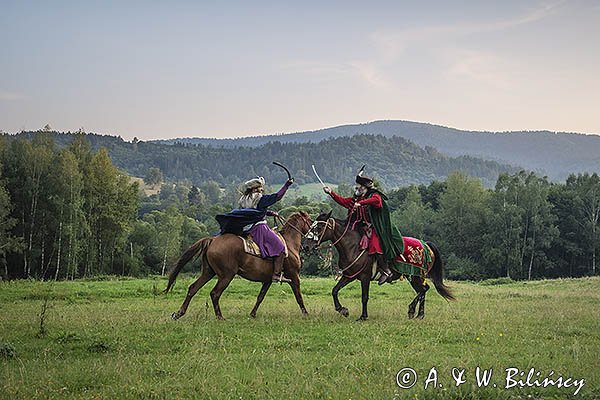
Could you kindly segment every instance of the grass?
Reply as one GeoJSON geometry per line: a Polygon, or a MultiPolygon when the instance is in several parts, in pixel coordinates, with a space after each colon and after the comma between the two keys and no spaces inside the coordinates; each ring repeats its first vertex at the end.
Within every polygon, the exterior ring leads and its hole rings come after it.
{"type": "MultiPolygon", "coordinates": [[[[288,192],[287,196],[291,198],[296,198],[304,196],[311,200],[324,201],[330,197],[324,193],[321,184],[317,182],[308,184],[296,185],[292,186],[288,192]]],[[[335,189],[337,185],[335,184],[325,183],[335,189]]]]}
{"type": "Polygon", "coordinates": [[[355,322],[360,313],[360,286],[355,282],[341,292],[341,302],[351,310],[350,319],[339,316],[333,309],[330,293],[333,279],[303,279],[303,293],[310,316],[302,317],[288,286],[273,285],[255,320],[247,317],[261,285],[236,278],[222,297],[221,305],[226,321],[215,321],[208,294],[214,280],[195,297],[186,316],[175,322],[168,316],[179,307],[192,277],[182,277],[169,296],[157,295],[155,288],[163,288],[166,282],[160,278],[47,283],[31,281],[0,282],[0,399],[160,399],[164,398],[257,399],[385,399],[402,398],[425,399],[562,399],[572,396],[575,388],[505,388],[505,368],[514,367],[526,372],[533,367],[544,379],[549,373],[586,381],[576,398],[600,399],[598,356],[600,348],[600,278],[507,283],[497,285],[451,282],[459,301],[449,304],[433,291],[428,294],[425,320],[408,320],[405,311],[414,294],[407,283],[372,287],[368,322],[355,322]],[[409,366],[419,375],[417,386],[405,390],[396,385],[396,373],[409,366]],[[494,370],[489,388],[477,388],[474,375],[477,367],[494,370]],[[424,381],[435,366],[441,387],[424,389],[424,381]],[[464,369],[467,382],[456,388],[451,374],[453,367],[464,369]],[[45,335],[39,335],[41,310],[46,301],[45,335]]]}
{"type": "Polygon", "coordinates": [[[146,196],[149,196],[157,194],[160,192],[160,185],[154,185],[156,186],[148,185],[145,183],[143,178],[136,177],[130,176],[131,183],[132,182],[137,182],[139,186],[139,188],[143,191],[146,196]]]}

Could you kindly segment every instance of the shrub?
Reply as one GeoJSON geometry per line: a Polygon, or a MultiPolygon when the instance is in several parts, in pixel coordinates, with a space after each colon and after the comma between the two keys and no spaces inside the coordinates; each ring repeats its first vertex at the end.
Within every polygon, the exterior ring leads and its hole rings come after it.
{"type": "Polygon", "coordinates": [[[16,356],[16,351],[15,346],[10,343],[5,343],[0,343],[0,358],[7,358],[5,359],[17,357],[16,356]]]}

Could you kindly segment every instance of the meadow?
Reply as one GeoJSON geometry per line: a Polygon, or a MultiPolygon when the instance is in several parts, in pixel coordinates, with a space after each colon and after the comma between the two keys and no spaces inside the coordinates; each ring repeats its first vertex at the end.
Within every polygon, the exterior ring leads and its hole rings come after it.
{"type": "Polygon", "coordinates": [[[159,293],[165,286],[164,278],[80,280],[70,282],[0,281],[0,399],[357,399],[527,399],[600,398],[600,278],[506,282],[501,280],[481,283],[449,282],[459,301],[448,303],[432,290],[428,293],[425,320],[407,320],[407,305],[415,295],[406,281],[380,287],[372,286],[368,322],[355,321],[360,313],[360,284],[354,283],[340,292],[340,300],[351,312],[349,319],[334,312],[330,292],[335,283],[332,278],[305,278],[301,283],[309,315],[303,318],[288,285],[273,285],[255,319],[248,316],[261,285],[236,278],[220,300],[226,321],[216,321],[208,295],[214,279],[194,298],[187,315],[177,321],[170,320],[170,313],[177,310],[193,277],[184,276],[179,279],[173,292],[166,296],[159,293]],[[576,387],[507,387],[507,368],[519,369],[513,380],[521,379],[525,385],[528,372],[534,367],[530,381],[561,377],[585,382],[575,396],[576,387]],[[406,390],[397,385],[411,377],[397,372],[410,367],[417,375],[416,385],[406,390]],[[492,370],[490,383],[477,385],[476,369],[492,370]]]}

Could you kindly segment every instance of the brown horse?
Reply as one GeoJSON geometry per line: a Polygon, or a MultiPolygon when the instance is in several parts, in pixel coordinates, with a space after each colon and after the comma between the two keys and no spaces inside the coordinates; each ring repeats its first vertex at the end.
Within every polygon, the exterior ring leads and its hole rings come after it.
{"type": "MultiPolygon", "coordinates": [[[[164,292],[166,293],[172,288],[177,276],[184,266],[196,256],[202,257],[202,268],[200,277],[189,287],[187,295],[179,310],[172,314],[172,319],[177,320],[185,314],[192,298],[206,283],[216,275],[218,279],[210,294],[217,319],[223,319],[219,304],[219,298],[236,274],[246,279],[263,283],[255,305],[250,314],[254,318],[258,309],[272,283],[273,269],[273,261],[248,254],[244,250],[243,242],[239,237],[233,234],[224,234],[214,237],[209,237],[201,239],[186,250],[170,273],[167,287],[164,292]]],[[[301,266],[301,261],[299,253],[303,235],[308,232],[312,223],[309,215],[304,212],[298,212],[291,215],[280,231],[286,242],[288,249],[288,256],[285,260],[283,270],[284,276],[291,280],[290,285],[303,314],[307,314],[300,289],[299,273],[301,266]]]]}
{"type": "MultiPolygon", "coordinates": [[[[351,282],[357,279],[361,281],[362,295],[362,313],[359,320],[364,320],[368,319],[367,307],[370,283],[375,277],[372,266],[374,261],[372,257],[368,255],[366,251],[361,250],[359,244],[361,237],[360,233],[347,227],[347,221],[332,218],[330,214],[320,214],[311,228],[304,246],[307,251],[313,250],[325,241],[333,241],[339,255],[339,265],[342,269],[342,276],[332,291],[335,309],[344,316],[349,316],[348,309],[340,304],[338,297],[338,292],[351,282]]],[[[454,300],[454,297],[447,286],[443,284],[443,265],[438,248],[432,242],[425,243],[432,250],[431,261],[427,266],[428,274],[439,294],[447,300],[454,300]]],[[[413,301],[409,304],[408,315],[410,319],[414,318],[416,304],[420,303],[417,318],[422,319],[424,316],[425,296],[430,287],[425,281],[425,276],[413,275],[410,281],[411,285],[417,294],[413,301]]],[[[392,280],[400,279],[402,275],[393,270],[392,280]]]]}

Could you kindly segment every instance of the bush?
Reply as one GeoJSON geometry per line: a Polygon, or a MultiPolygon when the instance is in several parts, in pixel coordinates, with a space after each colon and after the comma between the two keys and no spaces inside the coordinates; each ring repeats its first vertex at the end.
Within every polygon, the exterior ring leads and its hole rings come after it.
{"type": "Polygon", "coordinates": [[[4,358],[6,359],[11,358],[15,358],[16,356],[16,350],[14,346],[10,343],[0,343],[0,358],[4,358]]]}
{"type": "Polygon", "coordinates": [[[497,278],[487,279],[480,282],[479,283],[480,285],[489,286],[503,285],[506,284],[514,283],[515,281],[510,278],[506,277],[500,277],[502,278],[497,278]]]}

